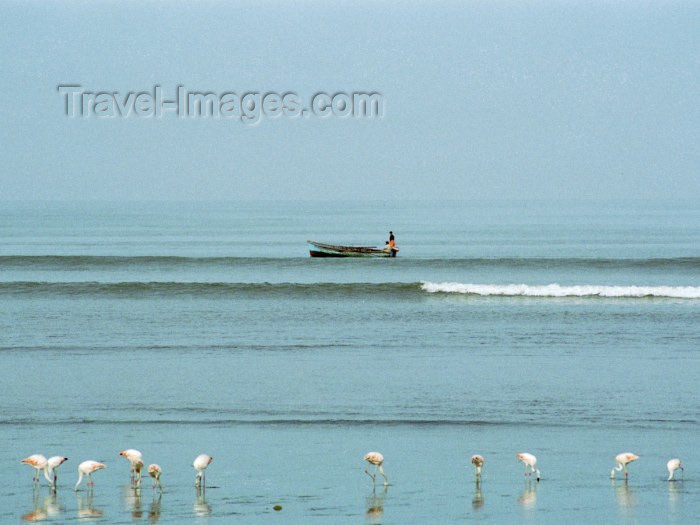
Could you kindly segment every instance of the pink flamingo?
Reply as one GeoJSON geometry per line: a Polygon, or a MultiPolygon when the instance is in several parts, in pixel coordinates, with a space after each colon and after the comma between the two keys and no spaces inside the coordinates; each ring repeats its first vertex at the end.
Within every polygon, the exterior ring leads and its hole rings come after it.
{"type": "Polygon", "coordinates": [[[205,485],[205,476],[204,471],[209,465],[212,462],[213,458],[207,454],[201,454],[194,459],[193,466],[197,472],[195,480],[195,486],[205,485]]]}
{"type": "Polygon", "coordinates": [[[624,470],[624,475],[626,480],[628,478],[628,474],[627,465],[630,463],[639,459],[639,456],[629,452],[616,455],[615,459],[617,466],[612,469],[610,475],[610,479],[614,479],[616,470],[617,472],[624,470]]]}
{"type": "Polygon", "coordinates": [[[44,476],[49,482],[50,486],[55,486],[57,482],[57,473],[56,471],[58,467],[68,460],[68,458],[60,456],[53,456],[47,460],[47,465],[44,471],[44,476]],[[51,474],[54,474],[52,479],[51,474]]]}
{"type": "Polygon", "coordinates": [[[41,470],[46,469],[47,465],[47,461],[46,457],[41,454],[35,454],[21,460],[21,463],[26,464],[30,466],[36,470],[35,474],[33,478],[33,482],[35,483],[39,482],[39,474],[41,470]]]}
{"type": "Polygon", "coordinates": [[[372,479],[376,485],[376,476],[377,470],[383,476],[384,480],[384,486],[388,486],[388,479],[384,472],[382,465],[384,460],[384,458],[382,454],[378,452],[369,452],[364,456],[364,460],[370,464],[376,467],[371,475],[365,467],[365,473],[369,475],[372,479]]]}
{"type": "Polygon", "coordinates": [[[161,467],[157,464],[152,464],[148,466],[148,472],[150,477],[154,478],[153,488],[159,487],[162,492],[162,487],[160,482],[160,478],[162,473],[161,467]]]}
{"type": "Polygon", "coordinates": [[[125,457],[129,461],[131,465],[130,472],[131,479],[133,484],[135,476],[135,461],[140,460],[143,467],[142,457],[142,453],[140,451],[133,449],[126,449],[128,450],[121,451],[118,455],[125,457]]]}
{"type": "Polygon", "coordinates": [[[133,489],[134,488],[140,487],[141,481],[141,472],[144,466],[144,463],[139,457],[132,462],[134,472],[134,476],[132,482],[133,489]]]}
{"type": "Polygon", "coordinates": [[[526,476],[530,477],[533,473],[536,474],[536,479],[539,483],[540,479],[540,471],[536,468],[537,462],[537,458],[533,454],[527,453],[519,453],[515,456],[522,462],[523,462],[526,468],[525,473],[526,476]]]}
{"type": "Polygon", "coordinates": [[[480,455],[476,454],[471,457],[471,462],[475,467],[475,472],[476,478],[478,481],[481,477],[481,470],[484,463],[484,458],[480,455]]]}
{"type": "Polygon", "coordinates": [[[80,484],[84,475],[87,475],[88,479],[86,483],[88,487],[94,486],[94,482],[92,480],[92,474],[98,470],[106,468],[106,465],[92,460],[88,460],[81,463],[78,467],[79,477],[74,490],[77,491],[80,484]]]}

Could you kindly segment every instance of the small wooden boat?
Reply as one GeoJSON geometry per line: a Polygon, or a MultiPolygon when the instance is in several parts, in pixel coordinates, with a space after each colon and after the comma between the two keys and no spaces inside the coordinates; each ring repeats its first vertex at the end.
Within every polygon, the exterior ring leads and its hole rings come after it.
{"type": "Polygon", "coordinates": [[[376,247],[360,246],[352,246],[332,245],[311,241],[307,241],[311,257],[396,257],[397,247],[393,251],[388,249],[380,249],[376,247]]]}

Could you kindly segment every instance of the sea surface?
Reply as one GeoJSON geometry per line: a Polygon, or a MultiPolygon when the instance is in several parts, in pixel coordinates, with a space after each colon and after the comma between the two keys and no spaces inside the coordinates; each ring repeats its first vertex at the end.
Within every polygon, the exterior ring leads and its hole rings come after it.
{"type": "Polygon", "coordinates": [[[0,211],[0,524],[20,521],[129,523],[422,524],[461,523],[696,523],[700,513],[700,206],[697,202],[510,202],[504,201],[364,203],[342,202],[93,203],[2,202],[0,211]],[[311,259],[305,240],[342,244],[382,245],[393,229],[400,252],[396,259],[311,259]],[[118,452],[132,447],[143,452],[145,463],[163,467],[162,494],[145,477],[141,489],[130,489],[129,464],[118,452]],[[58,489],[53,495],[44,479],[33,489],[32,470],[19,460],[34,453],[70,458],[58,471],[58,489]],[[372,485],[362,457],[371,450],[381,451],[390,486],[372,485]],[[95,489],[74,491],[78,464],[90,458],[108,465],[94,475],[95,489]],[[213,455],[204,492],[195,490],[192,460],[201,452],[213,455]],[[626,483],[621,472],[610,481],[615,454],[628,451],[639,454],[626,483]],[[515,453],[535,453],[542,481],[528,480],[515,453]],[[667,482],[666,461],[680,457],[686,470],[679,481],[667,482]],[[470,456],[484,455],[483,481],[476,484],[470,456]]]}

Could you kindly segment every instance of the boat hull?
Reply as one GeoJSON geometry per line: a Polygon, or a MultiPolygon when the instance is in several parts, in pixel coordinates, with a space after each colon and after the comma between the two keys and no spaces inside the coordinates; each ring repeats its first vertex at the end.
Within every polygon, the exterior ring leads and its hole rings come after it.
{"type": "Polygon", "coordinates": [[[375,247],[359,246],[352,246],[332,245],[310,241],[308,241],[310,257],[340,258],[338,257],[390,257],[395,256],[395,252],[382,250],[375,247]]]}

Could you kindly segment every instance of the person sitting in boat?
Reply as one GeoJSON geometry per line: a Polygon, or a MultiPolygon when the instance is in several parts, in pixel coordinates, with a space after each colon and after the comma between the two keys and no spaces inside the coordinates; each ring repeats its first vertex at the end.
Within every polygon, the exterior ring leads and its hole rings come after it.
{"type": "Polygon", "coordinates": [[[385,241],[385,245],[382,251],[389,252],[391,251],[391,247],[389,241],[385,241]]]}

